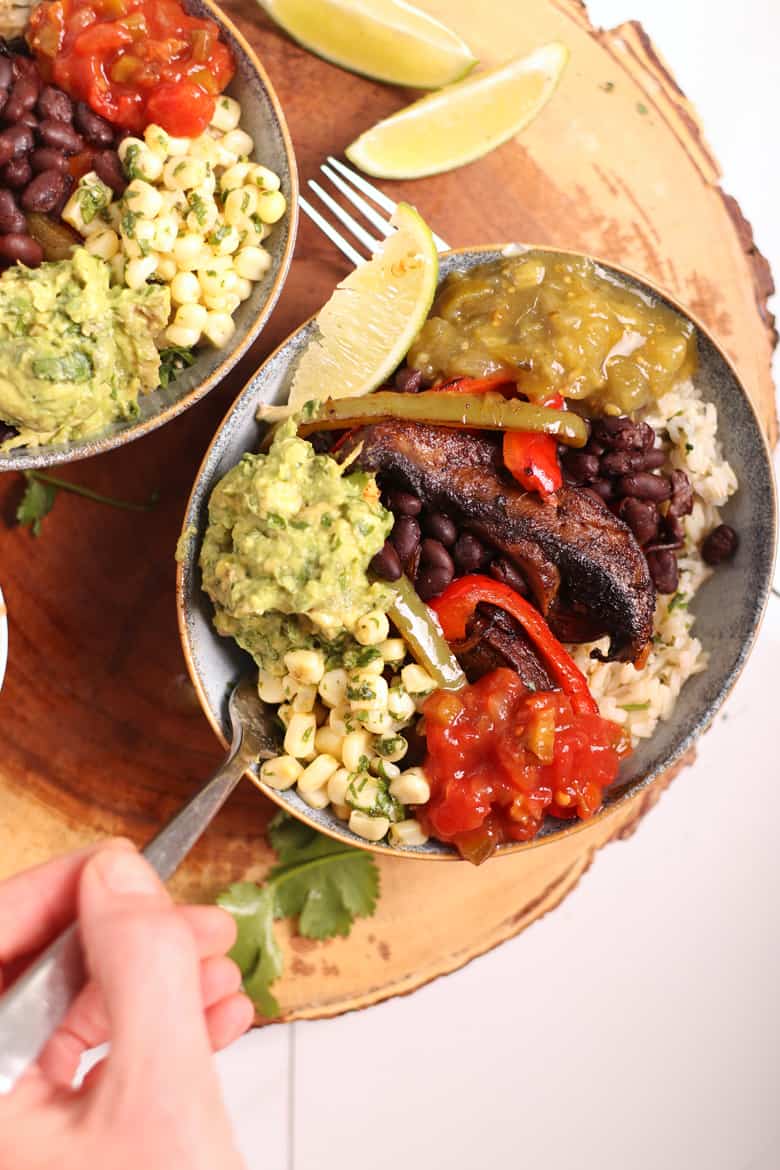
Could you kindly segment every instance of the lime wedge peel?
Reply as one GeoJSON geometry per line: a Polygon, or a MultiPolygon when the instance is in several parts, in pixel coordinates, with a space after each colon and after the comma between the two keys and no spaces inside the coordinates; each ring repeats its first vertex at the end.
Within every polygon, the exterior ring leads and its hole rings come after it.
{"type": "Polygon", "coordinates": [[[364,173],[387,179],[412,179],[443,172],[476,160],[522,131],[539,113],[555,91],[569,56],[568,49],[562,43],[552,42],[537,49],[527,56],[513,60],[421,99],[379,123],[359,137],[345,152],[349,160],[364,173]]]}
{"type": "Polygon", "coordinates": [[[267,421],[278,421],[299,410],[307,401],[359,396],[371,392],[388,378],[404,358],[430,311],[438,281],[438,254],[431,231],[417,211],[409,205],[400,202],[391,221],[397,229],[370,260],[354,270],[340,283],[317,317],[318,334],[304,351],[298,365],[286,407],[261,406],[257,416],[267,421]]]}
{"type": "Polygon", "coordinates": [[[433,89],[450,84],[464,77],[477,62],[468,46],[459,36],[439,21],[402,0],[258,0],[270,17],[290,36],[305,48],[338,66],[383,82],[414,88],[433,89]]]}

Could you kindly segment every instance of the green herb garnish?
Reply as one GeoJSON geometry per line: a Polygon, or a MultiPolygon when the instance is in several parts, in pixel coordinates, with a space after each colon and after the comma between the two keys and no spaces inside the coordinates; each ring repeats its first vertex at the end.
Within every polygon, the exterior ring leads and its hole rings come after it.
{"type": "Polygon", "coordinates": [[[668,605],[668,612],[671,613],[677,608],[687,608],[688,602],[686,593],[677,591],[671,599],[668,605]]]}
{"type": "Polygon", "coordinates": [[[37,471],[25,471],[26,488],[16,511],[16,520],[19,525],[30,527],[32,535],[36,537],[40,535],[42,521],[52,509],[59,491],[63,491],[78,495],[95,502],[123,510],[140,512],[149,511],[155,507],[160,495],[155,491],[146,503],[137,503],[106,496],[82,485],[37,471]]]}
{"type": "Polygon", "coordinates": [[[160,351],[160,359],[159,380],[161,388],[166,388],[182,371],[192,365],[196,357],[191,348],[172,346],[160,351]]]}
{"type": "Polygon", "coordinates": [[[649,709],[650,705],[650,700],[642,703],[632,703],[619,705],[624,711],[629,712],[641,711],[649,709]]]}
{"type": "Polygon", "coordinates": [[[230,954],[242,971],[244,989],[261,1013],[269,1018],[279,1014],[279,1006],[269,987],[283,972],[283,955],[273,928],[274,919],[298,916],[297,930],[301,936],[320,940],[338,935],[347,937],[356,917],[374,915],[379,889],[379,875],[374,859],[367,853],[322,836],[299,822],[280,812],[269,825],[270,843],[279,856],[279,863],[270,870],[262,886],[247,881],[233,884],[216,899],[234,917],[238,928],[237,940],[230,954]]]}

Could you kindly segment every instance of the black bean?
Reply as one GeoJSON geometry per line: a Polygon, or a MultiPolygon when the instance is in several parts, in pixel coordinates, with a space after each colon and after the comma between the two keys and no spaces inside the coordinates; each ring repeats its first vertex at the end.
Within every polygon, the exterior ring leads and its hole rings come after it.
{"type": "Polygon", "coordinates": [[[26,221],[22,213],[19,209],[12,194],[9,190],[0,189],[0,235],[26,233],[26,221]]]}
{"type": "Polygon", "coordinates": [[[31,130],[34,134],[38,131],[39,121],[33,111],[27,111],[17,121],[17,125],[26,127],[31,130]]]}
{"type": "Polygon", "coordinates": [[[597,455],[588,451],[577,451],[569,449],[565,454],[563,460],[564,469],[572,478],[575,483],[588,484],[599,477],[599,459],[597,455]]]}
{"type": "Polygon", "coordinates": [[[635,462],[634,469],[645,471],[655,470],[663,466],[667,459],[666,453],[659,448],[653,448],[643,453],[637,452],[634,456],[635,462]]]}
{"type": "Polygon", "coordinates": [[[611,480],[599,479],[591,482],[589,485],[590,490],[597,494],[603,501],[608,502],[614,499],[615,495],[615,486],[611,480]]]}
{"type": "Polygon", "coordinates": [[[423,376],[421,371],[405,366],[397,370],[394,380],[396,390],[403,393],[416,393],[422,388],[423,376]]]}
{"type": "Polygon", "coordinates": [[[424,514],[421,521],[423,530],[426,534],[446,547],[451,547],[457,539],[457,529],[453,521],[443,513],[434,512],[424,514]]]}
{"type": "Polygon", "coordinates": [[[0,132],[0,165],[3,165],[11,159],[29,153],[33,145],[33,133],[28,127],[17,125],[8,128],[0,132]]]}
{"type": "Polygon", "coordinates": [[[44,213],[51,212],[58,204],[66,188],[65,177],[59,170],[50,170],[39,173],[28,185],[21,198],[21,205],[25,211],[44,213]]]}
{"type": "Polygon", "coordinates": [[[721,524],[711,531],[705,539],[702,545],[702,556],[706,563],[715,566],[734,557],[738,547],[739,537],[735,530],[729,525],[721,524]]]}
{"type": "Polygon", "coordinates": [[[686,473],[680,469],[673,469],[670,477],[672,492],[669,507],[670,516],[677,517],[691,514],[693,507],[693,490],[686,473]]]}
{"type": "Polygon", "coordinates": [[[51,119],[71,124],[73,120],[73,104],[68,94],[53,85],[46,85],[41,91],[37,101],[37,109],[42,119],[51,119]]]}
{"type": "Polygon", "coordinates": [[[396,519],[390,538],[402,563],[406,562],[414,553],[420,543],[420,526],[415,518],[408,516],[401,516],[396,519]]]}
{"type": "Polygon", "coordinates": [[[658,549],[646,552],[646,558],[651,576],[658,592],[662,594],[671,594],[677,591],[679,577],[677,559],[673,551],[665,549],[658,549]]]}
{"type": "Polygon", "coordinates": [[[529,588],[525,578],[517,567],[505,557],[499,557],[492,561],[488,569],[489,574],[495,579],[513,589],[522,596],[528,596],[529,588]]]}
{"type": "Polygon", "coordinates": [[[477,572],[486,562],[490,555],[489,551],[476,536],[467,532],[460,534],[453,548],[453,558],[459,572],[465,574],[477,572]]]}
{"type": "Polygon", "coordinates": [[[12,66],[10,60],[6,57],[0,57],[0,90],[7,90],[10,88],[13,78],[12,66]]]}
{"type": "Polygon", "coordinates": [[[64,184],[65,184],[63,193],[50,214],[54,219],[60,217],[68,200],[72,190],[75,185],[75,180],[69,172],[63,175],[64,184]]]}
{"type": "Polygon", "coordinates": [[[682,520],[673,514],[670,510],[663,519],[662,524],[663,535],[662,538],[663,544],[667,547],[682,548],[684,544],[685,534],[682,520]]]}
{"type": "Polygon", "coordinates": [[[672,491],[671,484],[666,477],[646,472],[637,472],[633,474],[621,477],[617,483],[617,493],[622,496],[633,496],[643,499],[650,499],[657,502],[670,498],[672,491]]]}
{"type": "Polygon", "coordinates": [[[34,78],[40,84],[36,62],[29,56],[29,47],[21,36],[18,41],[9,42],[9,47],[15,43],[14,54],[11,64],[14,79],[24,78],[34,78]]]}
{"type": "Polygon", "coordinates": [[[75,154],[82,150],[84,144],[81,137],[69,123],[55,119],[45,119],[40,124],[38,132],[42,144],[61,151],[67,155],[75,154]]]}
{"type": "Polygon", "coordinates": [[[3,110],[2,119],[9,124],[14,124],[26,113],[31,111],[35,105],[40,89],[40,83],[36,76],[21,77],[14,82],[3,110]]]}
{"type": "Polygon", "coordinates": [[[49,148],[44,147],[33,151],[29,160],[34,173],[50,170],[57,170],[64,174],[68,172],[69,166],[66,156],[62,152],[49,148]]]}
{"type": "Polygon", "coordinates": [[[602,476],[611,477],[626,476],[637,470],[637,455],[642,453],[635,453],[629,450],[618,450],[605,453],[600,459],[600,469],[602,476]]]}
{"type": "Polygon", "coordinates": [[[437,540],[429,538],[422,541],[421,550],[421,565],[426,567],[449,568],[451,576],[454,575],[454,565],[451,556],[443,544],[437,540]]]}
{"type": "Polygon", "coordinates": [[[94,169],[102,181],[108,185],[116,194],[122,194],[127,186],[127,181],[117,152],[113,150],[103,150],[96,155],[93,163],[94,169]]]}
{"type": "Polygon", "coordinates": [[[419,498],[411,493],[400,490],[394,490],[389,492],[387,497],[390,509],[397,515],[405,515],[415,517],[419,515],[422,509],[422,503],[419,498]]]}
{"type": "Polygon", "coordinates": [[[402,574],[402,566],[397,551],[390,542],[386,541],[383,547],[371,560],[370,567],[377,575],[387,580],[394,581],[400,578],[402,574]]]}
{"type": "Polygon", "coordinates": [[[6,187],[17,190],[26,187],[32,176],[32,170],[28,160],[23,156],[12,159],[0,169],[0,181],[6,187]]]}
{"type": "Polygon", "coordinates": [[[443,592],[451,582],[453,578],[453,572],[445,566],[432,566],[419,571],[415,583],[415,588],[422,600],[427,601],[443,592]]]}
{"type": "Polygon", "coordinates": [[[626,416],[619,417],[606,417],[596,420],[593,425],[594,436],[608,448],[612,450],[625,450],[629,449],[646,450],[653,446],[655,439],[655,433],[650,425],[644,422],[637,422],[626,416]]]}
{"type": "Polygon", "coordinates": [[[95,112],[84,102],[78,102],[73,116],[74,124],[78,130],[91,145],[104,148],[112,146],[114,142],[114,130],[110,123],[95,112]]]}
{"type": "Polygon", "coordinates": [[[43,261],[43,251],[40,245],[29,235],[22,233],[10,233],[0,236],[0,259],[9,263],[20,262],[31,268],[37,267],[43,261]]]}
{"type": "Polygon", "coordinates": [[[618,516],[629,526],[640,545],[644,545],[653,540],[658,534],[659,522],[659,515],[656,505],[651,501],[637,499],[632,497],[622,499],[618,511],[618,516]]]}

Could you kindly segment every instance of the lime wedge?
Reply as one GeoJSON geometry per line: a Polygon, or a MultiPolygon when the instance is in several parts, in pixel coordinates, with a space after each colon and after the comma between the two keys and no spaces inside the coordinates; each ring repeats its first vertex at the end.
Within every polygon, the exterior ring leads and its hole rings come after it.
{"type": "Polygon", "coordinates": [[[402,0],[259,0],[263,8],[290,36],[304,47],[339,66],[384,82],[418,88],[436,88],[460,80],[477,62],[463,40],[439,21],[402,0]]]}
{"type": "Polygon", "coordinates": [[[295,374],[288,405],[297,410],[310,400],[357,396],[370,392],[382,383],[402,361],[428,314],[435,294],[438,277],[438,254],[429,228],[414,208],[401,202],[391,220],[397,229],[370,261],[351,272],[338,286],[317,317],[319,336],[304,351],[295,374]]]}
{"type": "Polygon", "coordinates": [[[349,160],[367,174],[388,179],[412,179],[446,171],[475,160],[506,141],[526,127],[542,109],[554,91],[568,59],[568,49],[560,43],[551,43],[537,49],[529,55],[467,79],[418,101],[379,123],[359,137],[345,152],[349,160]]]}

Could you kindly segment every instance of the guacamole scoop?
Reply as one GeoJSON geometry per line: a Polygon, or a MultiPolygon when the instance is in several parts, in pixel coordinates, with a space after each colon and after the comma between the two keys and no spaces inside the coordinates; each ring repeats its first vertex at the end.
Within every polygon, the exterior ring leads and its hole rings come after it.
{"type": "Polygon", "coordinates": [[[283,656],[289,650],[307,647],[343,648],[359,618],[374,609],[388,610],[393,597],[392,587],[367,579],[369,561],[382,547],[393,523],[392,514],[381,505],[374,476],[363,472],[352,472],[328,456],[316,454],[310,443],[297,437],[295,419],[281,425],[267,454],[248,454],[214,487],[209,504],[209,522],[200,554],[204,588],[215,605],[215,627],[220,634],[233,637],[263,668],[275,674],[284,674],[283,656]]]}
{"type": "Polygon", "coordinates": [[[158,387],[160,358],[154,339],[166,326],[170,313],[169,289],[152,283],[137,290],[109,287],[110,268],[104,261],[79,247],[68,260],[45,263],[35,270],[16,265],[0,276],[0,419],[19,432],[0,446],[3,450],[22,445],[38,445],[86,438],[103,430],[113,422],[137,417],[139,393],[158,387]]]}

